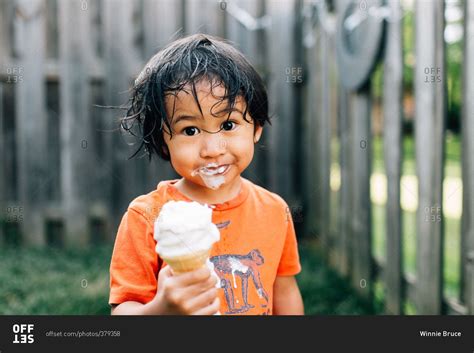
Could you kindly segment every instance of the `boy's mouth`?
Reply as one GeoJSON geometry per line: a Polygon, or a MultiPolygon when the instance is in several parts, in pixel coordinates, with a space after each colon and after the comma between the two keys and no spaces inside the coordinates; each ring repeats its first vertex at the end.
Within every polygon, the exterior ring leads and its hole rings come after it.
{"type": "Polygon", "coordinates": [[[197,169],[192,172],[192,176],[199,174],[206,176],[215,176],[223,174],[227,171],[230,166],[230,165],[226,164],[222,165],[218,165],[215,163],[211,163],[197,169]]]}
{"type": "Polygon", "coordinates": [[[207,187],[214,190],[219,188],[225,181],[224,174],[229,170],[230,166],[229,164],[218,165],[217,163],[210,163],[205,166],[198,168],[191,173],[192,177],[193,176],[199,175],[207,187]]]}

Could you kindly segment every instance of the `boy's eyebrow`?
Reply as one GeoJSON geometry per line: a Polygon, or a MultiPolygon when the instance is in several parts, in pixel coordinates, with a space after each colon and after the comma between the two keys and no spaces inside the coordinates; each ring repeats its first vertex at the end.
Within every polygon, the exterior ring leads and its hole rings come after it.
{"type": "MultiPolygon", "coordinates": [[[[174,119],[173,124],[174,125],[181,121],[191,121],[196,120],[196,116],[188,115],[181,115],[174,119]]],[[[203,118],[202,116],[198,116],[200,117],[198,118],[202,120],[203,118]]]]}
{"type": "MultiPolygon", "coordinates": [[[[191,115],[187,114],[182,114],[184,115],[180,115],[174,119],[173,124],[174,125],[182,121],[192,121],[197,120],[196,116],[191,115]]],[[[234,112],[235,111],[240,113],[242,114],[244,113],[240,110],[236,108],[226,108],[216,113],[230,112],[234,112]]],[[[198,116],[199,119],[203,120],[203,118],[202,116],[198,116]]]]}

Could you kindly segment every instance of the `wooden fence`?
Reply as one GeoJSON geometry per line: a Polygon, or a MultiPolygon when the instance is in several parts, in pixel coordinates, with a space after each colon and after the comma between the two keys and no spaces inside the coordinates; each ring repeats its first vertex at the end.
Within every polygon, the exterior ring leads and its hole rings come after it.
{"type": "MultiPolygon", "coordinates": [[[[274,0],[93,0],[13,0],[0,2],[0,202],[3,225],[0,229],[0,241],[32,245],[60,244],[66,246],[79,246],[113,240],[121,216],[132,199],[153,189],[159,181],[176,177],[168,164],[155,160],[150,165],[145,158],[126,160],[134,150],[127,145],[129,138],[120,134],[114,121],[120,112],[101,109],[94,105],[119,105],[127,102],[127,91],[140,69],[159,48],[178,36],[200,32],[218,35],[233,40],[260,72],[267,84],[274,121],[271,127],[266,128],[253,162],[244,175],[253,181],[278,193],[288,201],[299,235],[317,235],[330,264],[350,280],[362,296],[372,301],[375,280],[383,281],[386,295],[386,312],[396,314],[403,313],[403,303],[407,298],[415,302],[419,314],[474,313],[474,161],[474,104],[467,99],[474,94],[474,80],[464,80],[463,135],[462,139],[463,201],[461,256],[461,297],[455,299],[443,297],[443,222],[425,222],[425,209],[440,213],[444,162],[445,80],[433,85],[422,85],[425,67],[436,68],[444,75],[443,6],[441,1],[416,1],[416,155],[419,190],[417,237],[417,277],[406,276],[403,270],[402,213],[400,203],[400,186],[402,154],[402,20],[400,3],[391,0],[383,9],[385,28],[383,67],[384,156],[387,176],[386,235],[387,258],[378,260],[372,253],[370,182],[372,159],[371,113],[372,109],[370,83],[353,90],[341,85],[341,68],[337,66],[338,25],[343,18],[344,1],[274,0]],[[331,193],[332,135],[338,140],[337,161],[340,165],[340,188],[338,194],[331,193]]],[[[474,6],[467,0],[465,12],[464,78],[472,77],[474,57],[474,6]]],[[[373,16],[373,1],[353,1],[353,5],[373,16]]]]}
{"type": "Polygon", "coordinates": [[[298,106],[294,96],[294,87],[301,83],[293,80],[293,53],[298,45],[293,38],[295,23],[294,10],[295,2],[264,1],[164,0],[13,0],[1,2],[0,31],[1,64],[0,89],[3,104],[0,113],[1,130],[0,159],[2,166],[0,177],[0,199],[4,226],[0,227],[3,241],[39,246],[50,244],[80,246],[103,241],[113,241],[117,226],[127,206],[135,196],[151,191],[160,180],[176,177],[169,164],[155,160],[149,166],[146,158],[127,160],[134,150],[131,139],[117,131],[117,119],[122,112],[103,109],[95,105],[120,105],[126,103],[131,84],[148,59],[163,46],[179,36],[201,32],[229,38],[251,59],[272,91],[276,121],[266,134],[252,164],[245,175],[260,185],[272,185],[272,189],[282,194],[298,210],[302,209],[297,192],[298,165],[294,161],[295,122],[290,117],[298,106]]]}
{"type": "Polygon", "coordinates": [[[416,172],[418,180],[418,209],[416,219],[416,274],[412,275],[404,271],[401,193],[403,94],[403,11],[399,1],[388,1],[384,7],[376,1],[352,1],[353,12],[365,12],[364,18],[378,15],[384,23],[385,34],[381,62],[383,73],[383,151],[387,182],[386,221],[386,259],[377,258],[373,255],[370,181],[372,158],[371,116],[372,112],[370,81],[357,89],[345,89],[341,82],[350,70],[332,64],[337,61],[337,51],[340,23],[348,19],[344,11],[348,1],[339,1],[333,14],[323,2],[307,2],[319,13],[314,35],[318,37],[315,46],[306,51],[309,78],[305,118],[307,125],[306,163],[314,167],[306,170],[306,190],[317,189],[315,193],[308,193],[305,203],[315,215],[315,224],[305,222],[320,237],[329,262],[351,281],[355,289],[370,301],[374,300],[374,283],[379,280],[384,286],[386,313],[404,314],[404,303],[408,300],[415,304],[417,314],[474,314],[474,287],[473,256],[474,252],[473,159],[474,116],[472,98],[473,52],[474,44],[474,5],[468,1],[464,2],[464,44],[462,136],[462,189],[453,191],[462,193],[463,204],[460,256],[460,298],[445,297],[443,283],[445,235],[442,198],[445,161],[446,79],[444,28],[444,5],[442,1],[415,1],[415,54],[416,62],[414,75],[416,172]],[[331,124],[337,120],[338,157],[340,166],[340,188],[335,202],[330,199],[331,124]],[[333,76],[340,78],[336,80],[328,78],[333,76]]]}

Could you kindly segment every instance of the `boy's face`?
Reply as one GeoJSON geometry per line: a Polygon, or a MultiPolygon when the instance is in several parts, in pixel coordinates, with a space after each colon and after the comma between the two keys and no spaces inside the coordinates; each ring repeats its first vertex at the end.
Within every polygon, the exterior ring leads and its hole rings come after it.
{"type": "Polygon", "coordinates": [[[210,81],[204,80],[195,85],[198,99],[202,110],[202,115],[189,86],[186,91],[180,91],[176,96],[168,95],[165,99],[167,116],[172,117],[171,126],[173,133],[172,138],[167,132],[162,133],[168,149],[172,165],[176,172],[188,181],[205,188],[218,189],[224,185],[230,185],[238,179],[240,175],[248,166],[252,160],[254,152],[254,145],[260,138],[262,131],[262,127],[254,124],[247,111],[247,118],[250,122],[245,121],[242,114],[245,109],[245,100],[241,97],[237,98],[232,112],[223,110],[228,106],[226,101],[219,102],[218,98],[224,95],[225,91],[224,86],[216,86],[211,89],[210,81]],[[204,167],[211,165],[206,171],[212,174],[211,181],[198,172],[204,167]],[[213,179],[217,184],[212,185],[213,179]]]}

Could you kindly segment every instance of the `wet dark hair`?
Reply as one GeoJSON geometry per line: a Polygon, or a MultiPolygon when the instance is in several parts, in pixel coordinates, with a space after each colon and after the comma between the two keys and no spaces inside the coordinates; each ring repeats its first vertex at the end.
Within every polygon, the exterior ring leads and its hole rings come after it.
{"type": "Polygon", "coordinates": [[[167,117],[165,106],[165,98],[169,95],[176,95],[189,85],[201,113],[201,107],[198,100],[195,85],[203,80],[208,80],[211,84],[211,89],[221,84],[225,90],[224,94],[215,105],[227,100],[227,106],[223,111],[230,113],[238,97],[243,97],[246,104],[243,115],[244,121],[251,122],[246,118],[249,113],[255,125],[263,126],[266,122],[270,123],[267,93],[262,79],[243,54],[223,39],[203,34],[196,34],[171,42],[150,59],[135,81],[125,116],[121,118],[121,127],[138,138],[139,145],[138,149],[130,158],[134,158],[143,148],[150,159],[154,153],[168,162],[170,158],[163,136],[163,132],[173,134],[170,123],[174,115],[174,110],[171,117],[167,117]]]}

